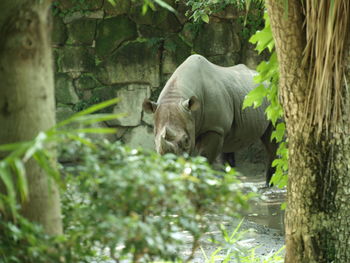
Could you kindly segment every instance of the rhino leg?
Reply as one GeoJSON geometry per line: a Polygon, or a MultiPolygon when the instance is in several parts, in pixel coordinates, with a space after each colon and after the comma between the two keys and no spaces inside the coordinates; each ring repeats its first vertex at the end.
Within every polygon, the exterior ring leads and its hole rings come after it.
{"type": "Polygon", "coordinates": [[[206,133],[199,136],[196,140],[196,149],[198,154],[207,158],[209,163],[214,163],[214,162],[222,150],[223,140],[223,136],[216,132],[206,132],[206,133]]]}
{"type": "Polygon", "coordinates": [[[228,153],[221,153],[220,156],[220,160],[222,164],[224,164],[228,163],[231,167],[235,167],[235,157],[234,152],[230,152],[228,153]]]}
{"type": "Polygon", "coordinates": [[[271,133],[273,132],[274,128],[272,124],[271,122],[261,138],[261,140],[267,152],[268,158],[267,164],[266,179],[266,187],[272,186],[274,184],[270,184],[270,181],[272,177],[275,172],[275,167],[271,166],[273,161],[276,157],[276,152],[278,147],[278,143],[277,143],[274,138],[271,142],[271,133]]]}

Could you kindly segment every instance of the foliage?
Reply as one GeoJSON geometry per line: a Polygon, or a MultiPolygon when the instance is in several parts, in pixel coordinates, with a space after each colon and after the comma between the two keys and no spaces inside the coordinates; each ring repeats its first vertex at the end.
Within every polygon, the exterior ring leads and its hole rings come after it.
{"type": "Polygon", "coordinates": [[[249,40],[250,37],[256,32],[260,29],[264,27],[264,23],[263,14],[264,12],[262,8],[260,9],[256,9],[249,11],[244,15],[240,15],[237,20],[239,24],[243,25],[241,30],[239,33],[242,39],[245,40],[249,40]]]}
{"type": "Polygon", "coordinates": [[[71,6],[68,7],[70,8],[61,8],[63,7],[61,2],[59,1],[53,1],[52,5],[53,15],[58,15],[62,17],[73,14],[73,13],[78,12],[87,13],[89,9],[93,7],[92,5],[92,1],[84,0],[72,0],[71,2],[71,6]]]}
{"type": "Polygon", "coordinates": [[[265,111],[268,119],[272,121],[273,124],[276,128],[271,137],[271,141],[273,139],[280,143],[277,152],[278,158],[271,163],[277,169],[272,179],[273,184],[281,188],[285,186],[287,182],[288,156],[287,144],[284,140],[285,130],[285,125],[282,121],[283,115],[283,110],[278,99],[278,90],[279,76],[277,56],[274,50],[274,42],[272,35],[269,18],[266,11],[264,16],[265,22],[265,26],[263,30],[256,32],[256,34],[251,37],[250,41],[254,44],[256,44],[256,49],[260,53],[267,48],[271,53],[269,61],[263,61],[258,65],[257,70],[259,74],[255,77],[255,81],[261,84],[247,95],[243,104],[243,108],[252,106],[255,108],[260,106],[265,98],[269,101],[269,105],[265,111]]]}
{"type": "Polygon", "coordinates": [[[45,234],[41,227],[29,221],[18,214],[16,217],[16,223],[4,219],[3,215],[0,213],[0,262],[7,263],[15,263],[25,262],[32,263],[33,262],[58,263],[63,261],[58,249],[63,241],[64,237],[62,236],[51,237],[45,234]]]}
{"type": "Polygon", "coordinates": [[[32,141],[0,146],[1,151],[11,152],[0,163],[1,183],[6,187],[6,194],[0,195],[0,232],[1,236],[0,247],[0,261],[5,263],[20,262],[95,262],[108,258],[116,262],[125,257],[137,263],[141,260],[160,259],[172,260],[180,257],[179,252],[183,241],[178,232],[187,231],[193,238],[193,249],[197,248],[199,239],[212,223],[205,217],[207,213],[232,215],[247,206],[247,201],[251,195],[245,196],[239,190],[233,173],[214,172],[202,157],[191,159],[184,157],[177,158],[173,155],[160,156],[154,153],[140,150],[132,150],[117,143],[113,144],[106,141],[94,142],[80,134],[85,133],[107,133],[115,130],[107,128],[69,128],[65,127],[75,122],[86,125],[119,117],[113,114],[90,114],[116,103],[116,99],[96,105],[76,114],[47,131],[41,133],[32,141]],[[17,200],[26,200],[28,192],[25,171],[25,163],[33,157],[44,170],[62,186],[62,196],[65,235],[53,237],[46,236],[42,228],[23,218],[19,213],[20,205],[17,200]],[[51,149],[53,144],[60,146],[60,157],[65,160],[75,160],[74,165],[58,168],[52,165],[51,149]],[[64,180],[61,179],[60,173],[64,174],[64,180]]]}
{"type": "MultiPolygon", "coordinates": [[[[178,12],[177,11],[165,1],[161,0],[143,0],[142,13],[142,14],[146,14],[148,10],[148,9],[155,10],[156,10],[156,5],[158,5],[162,8],[166,9],[171,12],[174,13],[178,12]]],[[[131,0],[134,2],[140,2],[140,0],[131,0]]],[[[115,1],[113,0],[108,0],[111,1],[115,1]]]]}
{"type": "Polygon", "coordinates": [[[6,194],[0,192],[0,212],[10,217],[16,218],[17,212],[17,200],[23,201],[27,200],[28,191],[25,170],[25,165],[30,159],[34,159],[42,169],[46,171],[49,176],[58,182],[60,181],[60,175],[57,167],[53,165],[54,155],[51,150],[52,144],[59,144],[69,139],[80,139],[76,136],[81,133],[112,133],[116,130],[112,128],[76,128],[78,129],[67,128],[67,124],[78,123],[84,125],[89,125],[98,122],[117,118],[121,115],[115,114],[100,114],[88,115],[100,110],[116,103],[119,99],[113,99],[108,101],[95,105],[85,110],[75,114],[45,132],[40,132],[37,137],[30,141],[13,143],[13,144],[0,145],[0,152],[7,154],[5,158],[0,161],[0,182],[4,187],[6,194]]]}
{"type": "MultiPolygon", "coordinates": [[[[89,148],[78,142],[72,153],[75,157],[79,151],[79,161],[72,166],[64,169],[70,185],[63,198],[65,232],[70,238],[71,244],[79,244],[79,254],[83,254],[84,249],[94,247],[102,251],[108,251],[108,256],[116,261],[126,257],[134,262],[156,260],[154,259],[173,260],[180,258],[180,251],[183,246],[183,237],[179,232],[186,231],[193,239],[193,249],[197,248],[199,239],[212,223],[206,219],[205,214],[233,214],[246,206],[247,196],[243,196],[238,189],[237,181],[232,174],[215,173],[208,165],[203,157],[192,158],[190,162],[186,157],[177,157],[173,155],[160,156],[152,152],[130,149],[118,143],[112,144],[106,141],[102,141],[89,148]]],[[[76,256],[73,248],[71,252],[72,257],[76,256]]],[[[69,146],[66,152],[73,148],[69,146]]]]}
{"type": "Polygon", "coordinates": [[[264,1],[260,0],[227,0],[223,1],[215,0],[187,0],[186,5],[192,8],[186,12],[186,15],[195,22],[202,22],[209,23],[210,15],[217,13],[223,10],[228,6],[232,6],[237,9],[239,14],[237,20],[243,27],[240,33],[243,39],[247,39],[260,28],[263,26],[262,12],[264,8],[264,1]]]}

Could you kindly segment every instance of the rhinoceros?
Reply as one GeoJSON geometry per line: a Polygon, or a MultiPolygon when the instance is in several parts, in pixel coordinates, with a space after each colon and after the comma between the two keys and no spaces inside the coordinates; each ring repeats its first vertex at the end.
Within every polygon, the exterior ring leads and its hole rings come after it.
{"type": "Polygon", "coordinates": [[[277,143],[269,139],[273,128],[272,124],[267,120],[264,113],[267,104],[265,101],[262,106],[255,109],[251,108],[242,109],[244,97],[256,86],[252,78],[257,74],[242,64],[230,67],[221,67],[210,62],[201,55],[191,55],[178,67],[167,82],[156,103],[146,98],[143,103],[143,110],[148,113],[154,113],[154,127],[156,151],[161,154],[169,153],[180,154],[187,153],[191,155],[203,155],[212,164],[222,153],[232,159],[232,153],[249,145],[259,139],[263,142],[268,154],[268,160],[266,176],[266,184],[268,185],[274,171],[271,164],[276,154],[277,143]]]}

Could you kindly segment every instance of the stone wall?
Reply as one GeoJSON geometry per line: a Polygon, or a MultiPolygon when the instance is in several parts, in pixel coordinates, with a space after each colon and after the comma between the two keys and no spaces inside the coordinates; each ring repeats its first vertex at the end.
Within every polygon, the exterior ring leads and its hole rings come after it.
{"type": "Polygon", "coordinates": [[[214,63],[225,66],[243,63],[254,69],[260,59],[247,40],[241,37],[242,26],[238,21],[238,13],[231,8],[211,17],[209,24],[192,24],[184,14],[187,8],[184,4],[168,1],[180,12],[176,15],[161,8],[155,11],[150,10],[142,16],[142,6],[129,0],[116,0],[117,7],[111,6],[107,0],[86,0],[84,5],[77,6],[80,1],[62,0],[54,7],[53,40],[55,67],[57,117],[58,121],[66,118],[76,111],[81,110],[93,104],[116,97],[120,97],[120,102],[114,107],[108,110],[117,113],[126,113],[124,117],[99,125],[118,128],[117,134],[107,136],[111,141],[120,140],[135,147],[153,148],[152,117],[144,113],[141,106],[144,98],[149,97],[156,99],[166,81],[179,64],[183,62],[189,55],[195,53],[202,54],[214,63]]]}

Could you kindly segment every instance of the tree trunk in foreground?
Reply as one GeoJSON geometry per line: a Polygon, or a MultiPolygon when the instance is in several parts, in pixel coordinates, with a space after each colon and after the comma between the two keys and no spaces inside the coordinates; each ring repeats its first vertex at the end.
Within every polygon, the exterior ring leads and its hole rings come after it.
{"type": "MultiPolygon", "coordinates": [[[[55,124],[54,84],[50,38],[50,1],[44,0],[1,0],[0,5],[0,79],[1,83],[0,94],[0,144],[31,140],[41,131],[46,130],[55,124]]],[[[29,220],[40,223],[48,234],[62,234],[62,228],[59,193],[54,181],[49,182],[46,173],[31,159],[26,165],[29,193],[29,200],[22,205],[21,213],[29,220]]]]}
{"type": "MultiPolygon", "coordinates": [[[[305,1],[288,0],[288,13],[284,12],[283,1],[269,0],[267,4],[280,67],[280,95],[285,113],[289,143],[289,173],[287,195],[287,207],[285,219],[286,231],[286,250],[285,263],[295,263],[350,262],[350,97],[344,81],[341,87],[342,102],[341,107],[341,118],[330,126],[322,125],[319,131],[316,123],[310,122],[311,110],[309,92],[312,87],[307,81],[312,59],[317,61],[318,57],[308,58],[306,63],[302,63],[303,54],[308,40],[305,27],[312,25],[303,25],[305,18],[305,1]]],[[[347,57],[345,64],[347,68],[343,69],[346,75],[347,86],[350,86],[350,64],[349,41],[347,41],[347,48],[344,53],[347,57]]],[[[335,100],[331,96],[322,110],[332,115],[332,104],[335,100]]],[[[335,89],[331,84],[327,89],[335,89]]],[[[349,30],[342,33],[349,34],[349,30]]]]}

